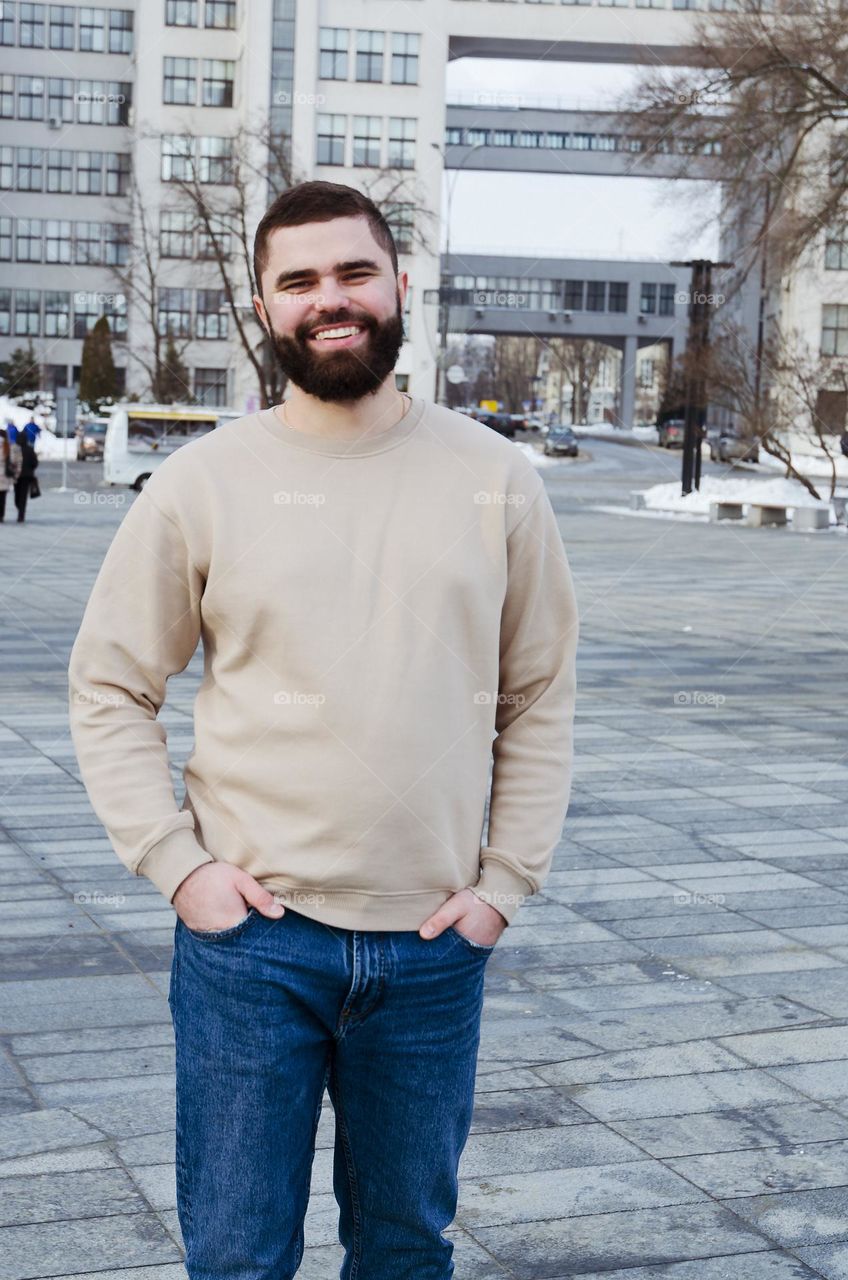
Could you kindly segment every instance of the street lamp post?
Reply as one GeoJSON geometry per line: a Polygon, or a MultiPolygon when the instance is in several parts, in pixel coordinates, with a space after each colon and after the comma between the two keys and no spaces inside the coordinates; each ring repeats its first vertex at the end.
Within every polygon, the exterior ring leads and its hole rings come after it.
{"type": "MultiPolygon", "coordinates": [[[[447,342],[448,338],[450,310],[450,287],[446,288],[442,285],[440,267],[439,296],[440,307],[439,318],[439,339],[436,396],[437,403],[444,406],[447,402],[446,387],[447,342]]],[[[452,200],[458,175],[474,152],[482,147],[484,143],[478,142],[472,145],[461,163],[455,169],[452,181],[447,182],[447,195],[445,256],[449,261],[452,200]]],[[[446,159],[444,148],[436,141],[430,145],[441,154],[444,165],[446,159]]]]}

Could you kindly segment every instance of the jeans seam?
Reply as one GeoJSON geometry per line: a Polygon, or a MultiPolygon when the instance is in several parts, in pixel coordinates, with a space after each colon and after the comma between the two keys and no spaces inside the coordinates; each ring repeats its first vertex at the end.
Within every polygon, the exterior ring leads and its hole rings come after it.
{"type": "Polygon", "coordinates": [[[341,1089],[337,1079],[336,1086],[336,1119],[341,1137],[347,1171],[353,1216],[353,1257],[351,1265],[350,1280],[357,1280],[361,1259],[361,1212],[358,1187],[352,1150],[349,1140],[347,1125],[345,1120],[341,1089]]]}
{"type": "MultiPolygon", "coordinates": [[[[322,1108],[323,1098],[330,1072],[330,1059],[328,1055],[313,1124],[311,1148],[314,1154],[316,1136],[322,1108]]],[[[299,1235],[298,1250],[295,1262],[294,1272],[296,1273],[300,1266],[305,1250],[305,1237],[304,1224],[301,1223],[299,1235]]]]}

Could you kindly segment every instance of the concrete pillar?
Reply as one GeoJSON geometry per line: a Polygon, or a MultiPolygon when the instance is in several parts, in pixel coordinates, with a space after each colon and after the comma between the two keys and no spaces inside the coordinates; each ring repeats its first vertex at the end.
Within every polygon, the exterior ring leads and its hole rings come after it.
{"type": "Polygon", "coordinates": [[[630,430],[634,425],[636,382],[637,336],[625,336],[621,367],[619,390],[619,401],[620,409],[618,425],[630,430]]]}

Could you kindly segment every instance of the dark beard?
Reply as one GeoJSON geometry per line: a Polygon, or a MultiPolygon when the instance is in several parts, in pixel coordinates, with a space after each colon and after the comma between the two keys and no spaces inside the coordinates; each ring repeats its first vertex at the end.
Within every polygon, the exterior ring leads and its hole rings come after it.
{"type": "Polygon", "coordinates": [[[281,335],[272,330],[269,339],[277,362],[289,379],[304,392],[326,402],[356,401],[375,392],[394,368],[404,339],[401,303],[398,295],[396,314],[387,321],[379,322],[370,314],[354,315],[344,313],[326,317],[322,325],[354,322],[364,325],[368,335],[367,341],[355,348],[319,355],[308,344],[309,335],[322,326],[313,322],[299,326],[292,337],[281,335]]]}

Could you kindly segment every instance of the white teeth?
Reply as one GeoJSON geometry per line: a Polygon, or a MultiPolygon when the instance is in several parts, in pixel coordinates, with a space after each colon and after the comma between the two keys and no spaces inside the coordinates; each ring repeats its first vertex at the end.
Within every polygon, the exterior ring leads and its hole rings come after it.
{"type": "Polygon", "coordinates": [[[345,328],[327,329],[320,331],[313,335],[316,339],[322,340],[328,338],[340,338],[354,335],[360,331],[359,326],[350,326],[345,328]]]}

